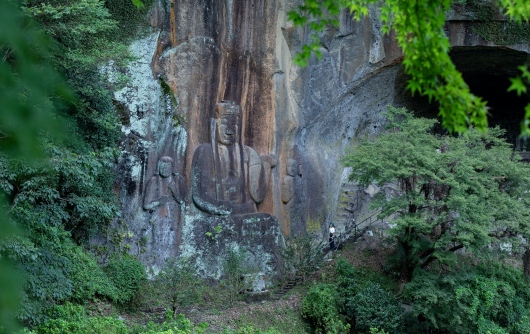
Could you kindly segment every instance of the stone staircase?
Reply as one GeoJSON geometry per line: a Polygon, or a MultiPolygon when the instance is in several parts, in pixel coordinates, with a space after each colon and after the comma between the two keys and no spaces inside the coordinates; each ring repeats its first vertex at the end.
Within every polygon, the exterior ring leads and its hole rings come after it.
{"type": "Polygon", "coordinates": [[[302,276],[296,276],[289,278],[286,283],[275,292],[272,298],[273,300],[277,300],[281,299],[284,295],[297,285],[302,283],[302,276]]]}
{"type": "Polygon", "coordinates": [[[353,230],[355,225],[354,214],[359,208],[361,200],[361,191],[354,182],[344,182],[341,187],[336,210],[332,220],[335,225],[337,233],[339,236],[348,236],[353,230]]]}

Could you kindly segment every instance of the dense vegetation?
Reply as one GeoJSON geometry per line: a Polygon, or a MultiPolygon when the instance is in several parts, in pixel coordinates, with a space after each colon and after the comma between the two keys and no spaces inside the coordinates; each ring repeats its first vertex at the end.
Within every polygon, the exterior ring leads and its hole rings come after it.
{"type": "MultiPolygon", "coordinates": [[[[26,325],[36,326],[50,320],[53,307],[68,301],[83,302],[98,297],[123,304],[131,299],[145,277],[145,271],[137,260],[116,254],[104,271],[92,255],[83,248],[89,239],[98,233],[118,215],[117,199],[112,189],[117,142],[120,138],[119,123],[112,101],[112,94],[98,66],[111,59],[119,60],[116,66],[122,66],[127,58],[126,40],[111,39],[113,33],[118,30],[120,20],[128,20],[125,15],[114,7],[114,18],[102,0],[75,1],[3,1],[1,10],[3,17],[0,39],[1,65],[2,110],[0,172],[0,189],[5,200],[3,208],[8,220],[2,222],[3,230],[0,251],[1,259],[12,261],[24,279],[20,306],[15,316],[26,325]],[[21,233],[7,233],[5,226],[15,226],[21,233]]],[[[14,315],[8,313],[6,305],[2,300],[1,317],[10,318],[14,315]]],[[[122,8],[135,8],[132,3],[117,1],[122,8]]],[[[3,324],[9,329],[12,323],[6,320],[3,324]]]]}
{"type": "Polygon", "coordinates": [[[375,184],[391,192],[380,192],[373,203],[382,209],[381,217],[394,217],[396,239],[400,260],[396,269],[407,283],[417,268],[425,269],[430,266],[451,266],[455,264],[455,252],[463,249],[477,257],[488,255],[484,247],[509,243],[513,253],[524,254],[528,246],[520,238],[528,238],[530,231],[530,216],[528,187],[530,170],[528,165],[520,161],[520,156],[515,154],[502,137],[504,131],[497,128],[482,133],[471,127],[465,134],[456,137],[437,135],[430,132],[436,121],[422,118],[415,118],[408,112],[402,109],[390,108],[388,114],[388,131],[372,141],[365,141],[343,160],[345,165],[352,168],[351,178],[363,185],[375,184]]]}
{"type": "Polygon", "coordinates": [[[376,138],[362,141],[344,160],[345,165],[351,168],[351,178],[365,186],[373,184],[382,189],[370,204],[381,212],[379,216],[391,222],[392,226],[386,233],[392,254],[385,259],[384,274],[367,279],[346,261],[338,260],[332,280],[311,286],[302,302],[301,313],[319,333],[367,333],[371,331],[393,333],[528,333],[530,324],[530,287],[522,269],[519,259],[526,258],[530,212],[528,186],[529,168],[502,138],[502,130],[495,128],[483,133],[471,128],[461,136],[437,135],[431,131],[437,120],[417,118],[405,110],[389,107],[387,130],[376,138]],[[404,313],[401,303],[411,305],[410,311],[404,313]]]}
{"type": "MultiPolygon", "coordinates": [[[[124,25],[134,29],[149,8],[149,2],[139,11],[130,1],[70,0],[0,1],[0,98],[3,110],[0,114],[0,189],[1,195],[0,250],[0,332],[15,331],[14,317],[31,333],[203,333],[209,325],[192,323],[179,312],[194,305],[222,308],[235,303],[246,286],[239,278],[246,273],[239,254],[233,252],[225,264],[226,274],[217,288],[196,277],[188,259],[170,262],[156,280],[147,281],[142,263],[127,254],[114,253],[103,267],[88,249],[90,241],[119,215],[117,199],[112,188],[117,143],[120,138],[119,123],[112,101],[112,91],[98,67],[112,59],[116,66],[125,66],[128,58],[124,25]],[[116,316],[116,310],[133,313],[142,305],[165,306],[165,323],[128,326],[116,316]],[[102,305],[110,306],[114,311],[105,313],[102,305]],[[22,294],[16,295],[20,281],[22,294]]],[[[481,133],[472,128],[460,137],[431,135],[432,120],[416,119],[402,110],[390,111],[388,132],[374,140],[361,143],[344,162],[353,169],[352,177],[362,184],[398,185],[398,191],[390,197],[381,193],[374,205],[382,207],[382,215],[396,218],[390,237],[396,251],[386,264],[386,274],[369,275],[345,261],[337,261],[335,272],[324,279],[309,275],[322,264],[320,245],[307,238],[290,240],[283,252],[288,268],[310,283],[299,311],[316,332],[342,333],[350,331],[362,333],[436,332],[473,333],[530,333],[530,291],[521,270],[507,261],[528,252],[524,242],[529,236],[528,167],[520,163],[500,137],[498,128],[481,133]],[[411,303],[412,311],[404,315],[400,302],[411,303]]],[[[457,75],[449,65],[442,74],[418,66],[424,58],[404,62],[421,86],[411,87],[436,98],[446,94],[463,98],[461,111],[482,127],[482,101],[470,96],[457,77],[455,92],[450,82],[440,91],[433,84],[447,76],[457,75]]],[[[290,314],[292,323],[263,329],[242,322],[240,329],[224,333],[255,333],[306,332],[297,315],[290,314]]],[[[502,2],[510,15],[524,20],[527,7],[513,7],[518,2],[502,2]]],[[[418,50],[442,51],[413,40],[405,51],[408,55],[418,50]]],[[[441,22],[440,10],[418,1],[427,8],[433,25],[441,22]]],[[[386,13],[393,16],[404,10],[403,4],[390,2],[386,13]]],[[[468,123],[444,113],[457,132],[468,123]]],[[[397,29],[411,22],[395,20],[397,29]]],[[[358,6],[361,15],[370,0],[358,6]]],[[[428,33],[440,37],[435,25],[428,33]]],[[[411,42],[409,32],[401,42],[411,42]]],[[[443,58],[440,67],[450,64],[443,58]]],[[[425,33],[425,26],[414,27],[425,33]]],[[[336,7],[327,7],[332,15],[336,7]]]]}

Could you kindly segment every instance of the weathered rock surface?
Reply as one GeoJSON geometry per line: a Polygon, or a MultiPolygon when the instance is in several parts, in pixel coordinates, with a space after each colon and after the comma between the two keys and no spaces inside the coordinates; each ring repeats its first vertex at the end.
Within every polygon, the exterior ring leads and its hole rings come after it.
{"type": "MultiPolygon", "coordinates": [[[[158,30],[130,46],[139,59],[127,69],[132,78],[130,85],[116,93],[115,98],[124,116],[122,155],[119,164],[118,186],[122,202],[122,218],[114,226],[114,235],[126,236],[118,240],[117,246],[128,245],[130,252],[138,255],[155,272],[163,267],[166,258],[177,256],[199,256],[198,269],[207,276],[219,277],[223,257],[228,246],[247,248],[263,271],[273,271],[278,259],[276,250],[268,249],[281,243],[281,236],[311,234],[322,237],[338,206],[340,189],[346,175],[340,161],[354,141],[377,134],[385,124],[381,115],[388,104],[406,105],[403,92],[404,76],[399,66],[402,56],[392,35],[382,36],[376,10],[360,22],[354,22],[346,12],[342,15],[339,28],[331,28],[321,35],[323,58],[318,62],[315,58],[307,68],[301,69],[291,60],[307,39],[307,32],[287,22],[287,12],[296,6],[295,0],[260,0],[252,1],[230,0],[157,0],[150,14],[150,22],[158,30]],[[230,100],[241,106],[241,140],[260,156],[274,154],[278,165],[270,170],[264,199],[256,203],[257,215],[270,218],[254,222],[238,217],[203,216],[190,194],[193,157],[198,146],[210,142],[211,120],[215,115],[215,105],[223,100],[230,100]],[[182,187],[187,188],[180,203],[170,197],[171,222],[143,206],[148,181],[158,175],[157,164],[162,156],[173,159],[172,173],[182,178],[182,187]]],[[[458,46],[483,45],[457,17],[448,23],[448,33],[453,44],[458,46]]],[[[339,234],[344,226],[336,226],[339,234]]],[[[516,50],[527,51],[522,45],[516,50]]],[[[419,108],[429,108],[418,102],[419,108]]]]}

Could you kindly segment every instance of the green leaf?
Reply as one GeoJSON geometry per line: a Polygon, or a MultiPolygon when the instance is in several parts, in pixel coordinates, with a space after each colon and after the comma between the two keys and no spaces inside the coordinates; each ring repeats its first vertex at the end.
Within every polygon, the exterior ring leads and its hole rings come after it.
{"type": "Polygon", "coordinates": [[[511,84],[508,89],[507,91],[516,91],[519,97],[522,94],[520,93],[525,93],[527,92],[527,88],[523,81],[521,77],[516,77],[514,78],[509,78],[511,84]]]}

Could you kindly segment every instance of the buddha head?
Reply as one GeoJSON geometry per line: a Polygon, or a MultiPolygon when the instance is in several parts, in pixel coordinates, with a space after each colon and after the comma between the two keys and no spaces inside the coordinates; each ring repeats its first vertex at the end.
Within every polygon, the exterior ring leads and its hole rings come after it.
{"type": "Polygon", "coordinates": [[[173,159],[167,156],[166,156],[159,158],[158,165],[158,171],[160,175],[161,176],[165,178],[169,177],[171,175],[173,159]]]}
{"type": "Polygon", "coordinates": [[[233,102],[229,101],[224,101],[217,104],[216,109],[216,138],[218,143],[222,144],[226,146],[230,146],[238,142],[239,138],[240,130],[240,107],[233,102]]]}

